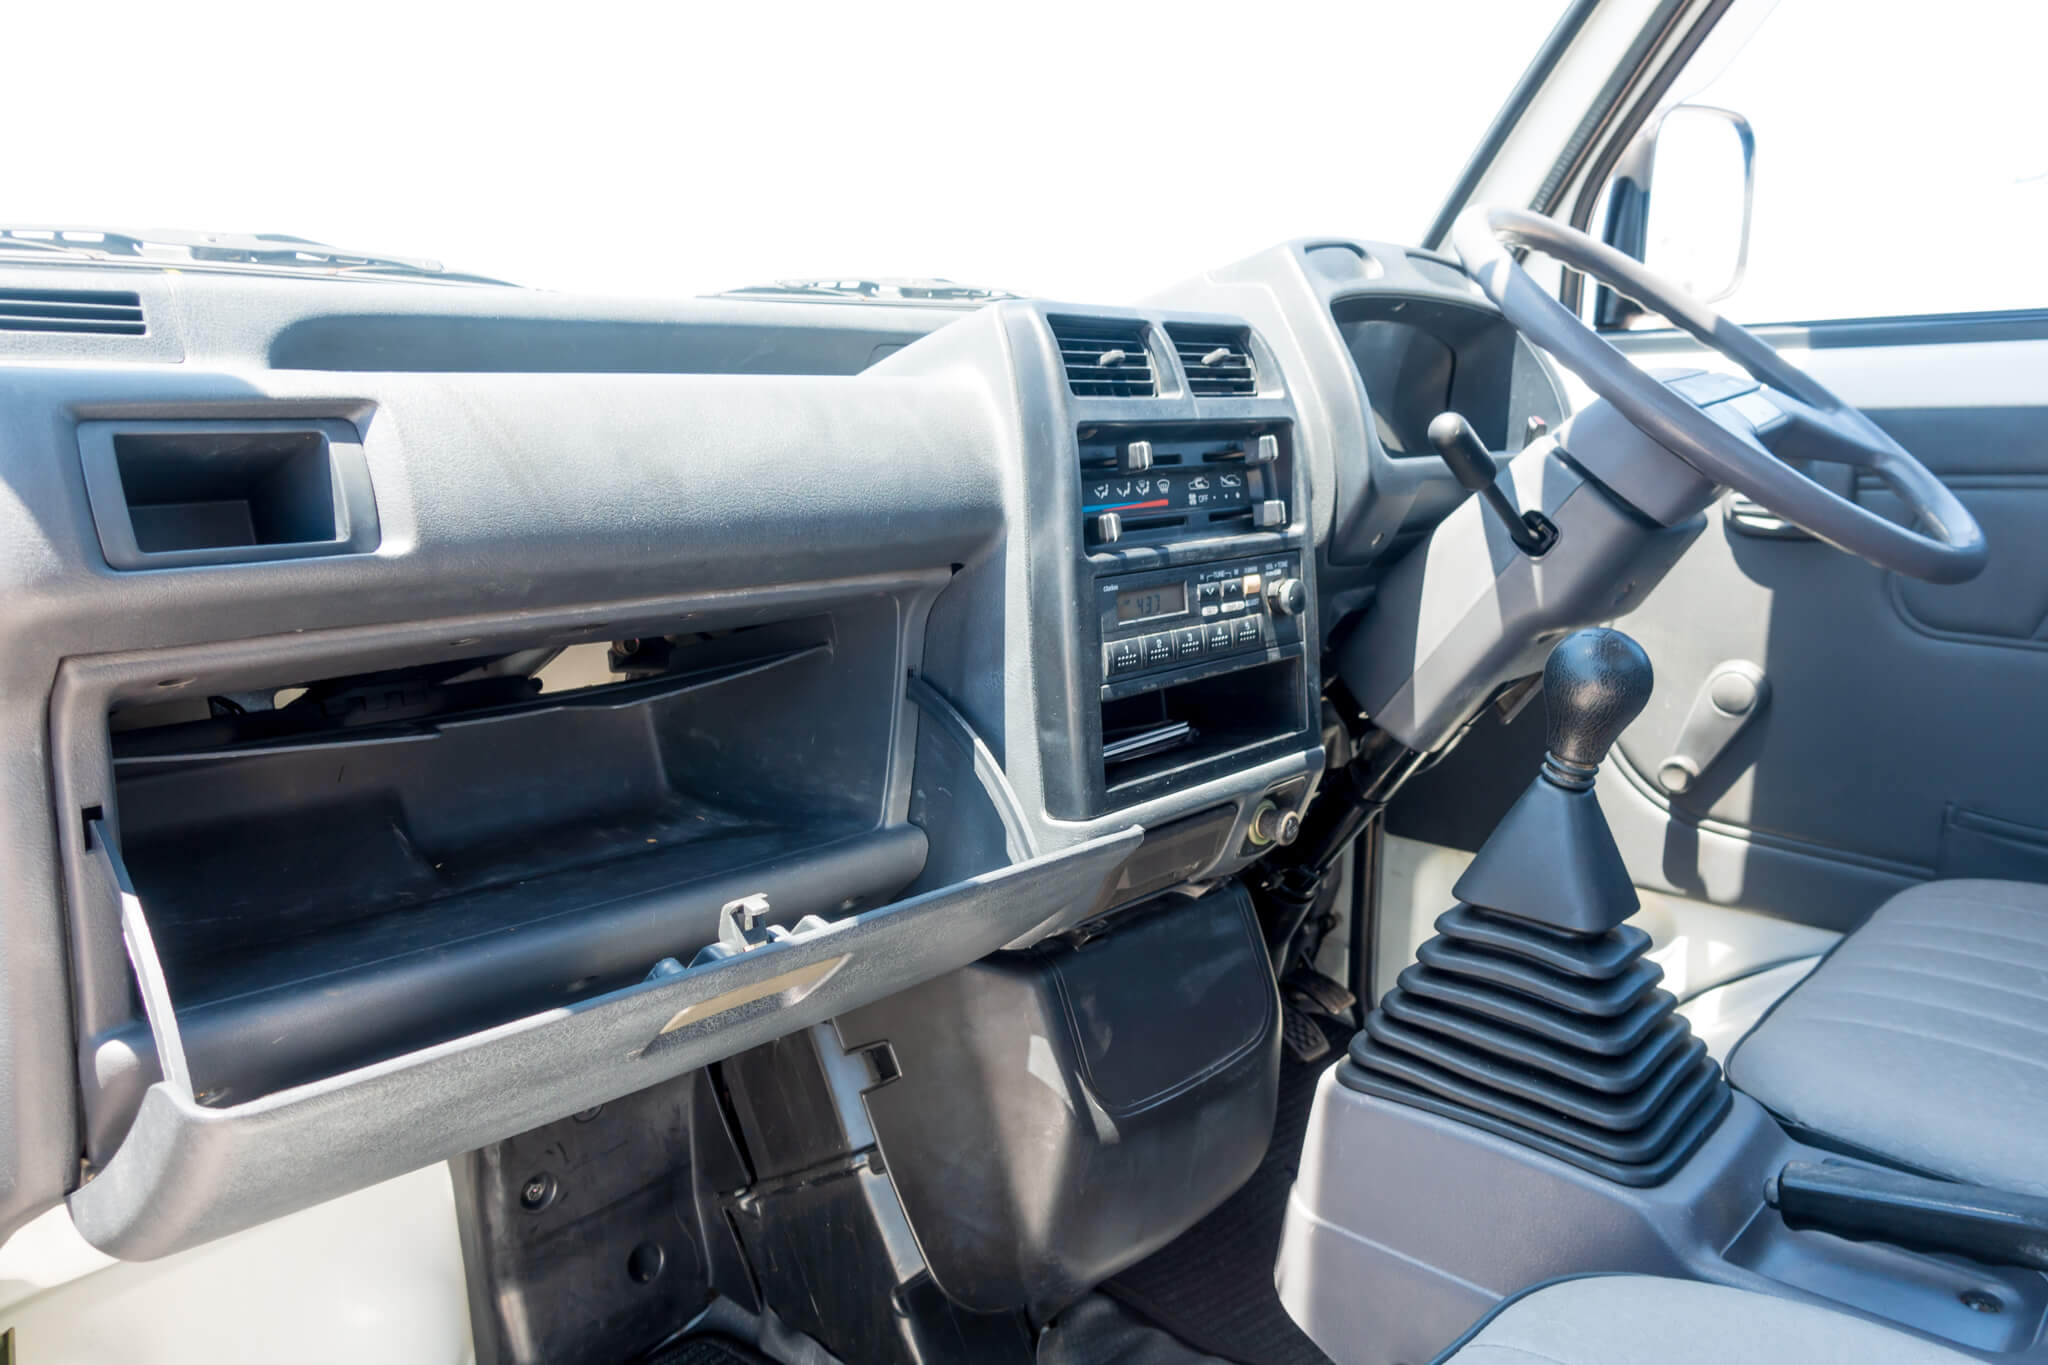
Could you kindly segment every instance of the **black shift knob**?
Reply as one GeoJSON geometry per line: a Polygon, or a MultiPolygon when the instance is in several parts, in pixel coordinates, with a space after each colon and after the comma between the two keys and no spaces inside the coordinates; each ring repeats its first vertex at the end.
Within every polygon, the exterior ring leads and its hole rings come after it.
{"type": "Polygon", "coordinates": [[[1543,682],[1548,720],[1545,777],[1561,786],[1579,790],[1591,785],[1594,771],[1622,731],[1641,713],[1650,698],[1654,674],[1648,656],[1632,638],[1617,630],[1602,628],[1576,631],[1553,648],[1544,669],[1543,682]]]}

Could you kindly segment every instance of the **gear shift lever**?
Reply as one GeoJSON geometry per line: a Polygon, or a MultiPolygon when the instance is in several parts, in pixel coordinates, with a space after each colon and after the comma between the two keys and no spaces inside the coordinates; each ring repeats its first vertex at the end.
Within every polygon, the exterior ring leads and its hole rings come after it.
{"type": "Polygon", "coordinates": [[[1493,832],[1454,889],[1459,900],[1555,929],[1597,934],[1620,924],[1640,907],[1633,885],[1592,789],[1597,768],[1618,736],[1648,703],[1653,677],[1649,658],[1631,637],[1611,629],[1590,629],[1574,633],[1554,647],[1543,672],[1548,748],[1540,774],[1493,832]]]}
{"type": "Polygon", "coordinates": [[[1554,648],[1544,668],[1543,689],[1547,715],[1547,752],[1542,774],[1550,782],[1573,792],[1590,788],[1596,769],[1622,731],[1642,712],[1650,697],[1654,677],[1648,656],[1633,639],[1618,630],[1586,629],[1567,637],[1554,648]]]}
{"type": "Polygon", "coordinates": [[[1453,890],[1461,903],[1436,920],[1436,932],[1369,1017],[1351,1049],[1353,1087],[1488,1130],[1627,1185],[1657,1185],[1677,1168],[1730,1107],[1730,1091],[1660,981],[1647,933],[1624,922],[1640,904],[1592,788],[1598,764],[1650,698],[1653,671],[1640,646],[1617,630],[1578,631],[1555,646],[1544,669],[1548,750],[1540,772],[1486,842],[1453,890]]]}

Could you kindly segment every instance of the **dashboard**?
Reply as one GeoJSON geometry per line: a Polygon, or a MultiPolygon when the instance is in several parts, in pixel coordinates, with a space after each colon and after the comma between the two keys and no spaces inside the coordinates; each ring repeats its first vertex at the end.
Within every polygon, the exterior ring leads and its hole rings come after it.
{"type": "Polygon", "coordinates": [[[1099,921],[1149,896],[1229,878],[1263,854],[1272,820],[1306,808],[1324,771],[1324,651],[1387,569],[1463,496],[1420,434],[1437,411],[1457,406],[1496,453],[1515,450],[1564,416],[1555,378],[1446,260],[1377,243],[1290,242],[1129,309],[1007,300],[976,310],[755,300],[601,301],[501,290],[42,266],[0,272],[0,576],[0,724],[7,742],[0,1061],[17,1090],[0,1157],[0,1229],[65,1196],[88,1240],[124,1256],[161,1255],[596,1104],[976,960],[1099,921]],[[720,959],[735,905],[757,899],[765,950],[720,959]]]}

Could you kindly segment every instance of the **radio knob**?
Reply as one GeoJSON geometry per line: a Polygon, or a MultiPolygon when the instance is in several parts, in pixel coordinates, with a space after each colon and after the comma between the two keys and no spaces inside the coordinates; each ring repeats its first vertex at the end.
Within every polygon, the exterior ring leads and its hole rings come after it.
{"type": "Polygon", "coordinates": [[[1287,577],[1273,579],[1267,586],[1265,594],[1269,609],[1275,617],[1294,617],[1307,609],[1308,595],[1304,583],[1298,578],[1287,577]]]}

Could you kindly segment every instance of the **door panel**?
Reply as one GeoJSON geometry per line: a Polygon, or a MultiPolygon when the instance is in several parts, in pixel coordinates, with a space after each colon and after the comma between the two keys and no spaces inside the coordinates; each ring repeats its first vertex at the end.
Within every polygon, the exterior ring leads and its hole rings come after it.
{"type": "MultiPolygon", "coordinates": [[[[1649,650],[1658,677],[1651,704],[1619,744],[1627,780],[1602,784],[1618,830],[1638,880],[1826,925],[1867,910],[1900,880],[1985,875],[2048,881],[2048,387],[2048,319],[2027,339],[1944,341],[1973,333],[1936,318],[1921,323],[1823,325],[1771,338],[1845,399],[1859,405],[1953,486],[1982,524],[1992,549],[1986,573],[1973,583],[1944,588],[1897,578],[1810,539],[1744,535],[1717,505],[1708,529],[1638,610],[1618,623],[1649,650]],[[1654,781],[1703,685],[1720,664],[1741,659],[1760,666],[1769,680],[1769,703],[1687,793],[1669,796],[1654,781]],[[1839,894],[1814,895],[1814,876],[1783,876],[1785,858],[1839,868],[1839,894]]],[[[1725,364],[1654,338],[1621,340],[1649,365],[1725,364]]],[[[1879,511],[1900,506],[1881,486],[1858,484],[1857,498],[1879,511]]]]}

